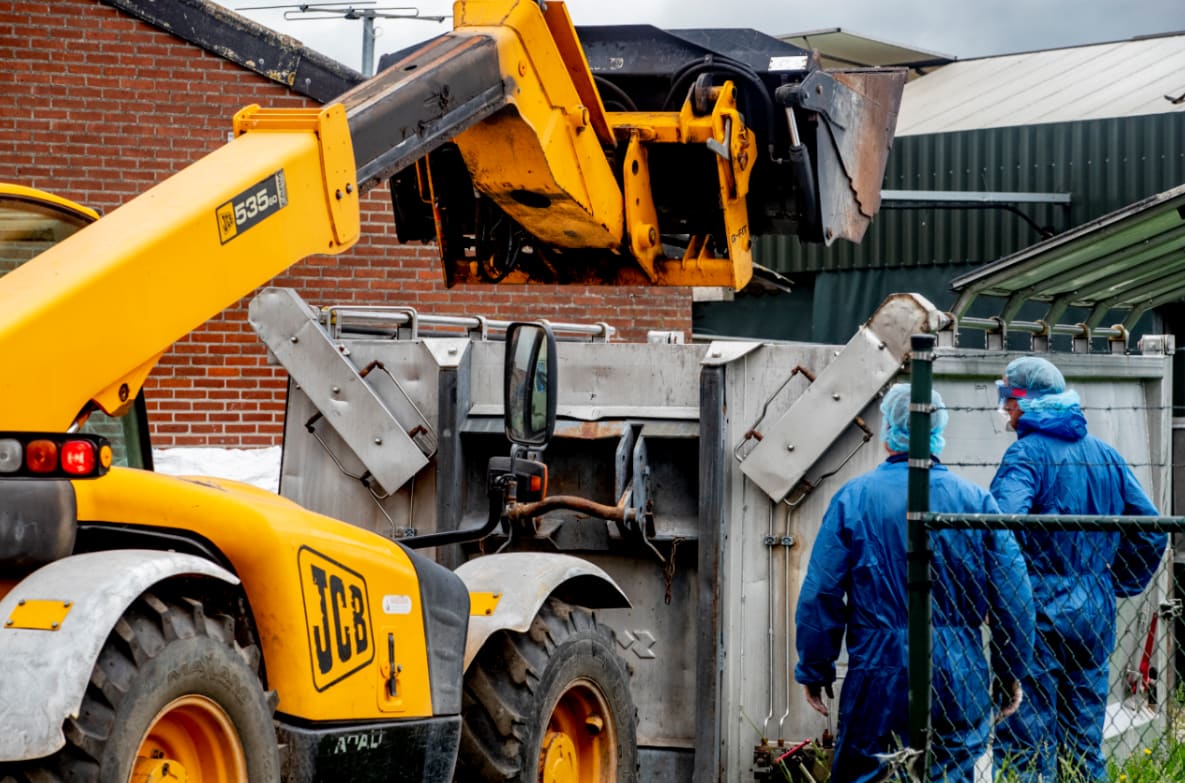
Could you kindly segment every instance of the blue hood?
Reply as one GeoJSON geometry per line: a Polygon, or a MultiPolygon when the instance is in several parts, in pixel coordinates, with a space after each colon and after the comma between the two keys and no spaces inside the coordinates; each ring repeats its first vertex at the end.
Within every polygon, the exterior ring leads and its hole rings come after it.
{"type": "Polygon", "coordinates": [[[1087,435],[1087,426],[1077,393],[1072,390],[1057,394],[1049,394],[1033,399],[1023,400],[1019,403],[1023,413],[1017,424],[1018,437],[1022,438],[1031,433],[1038,432],[1066,441],[1079,441],[1087,435]]]}

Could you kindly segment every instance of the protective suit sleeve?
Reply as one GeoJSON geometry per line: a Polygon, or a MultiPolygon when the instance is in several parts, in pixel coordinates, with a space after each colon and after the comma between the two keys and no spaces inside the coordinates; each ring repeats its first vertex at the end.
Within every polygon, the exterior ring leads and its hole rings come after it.
{"type": "Polygon", "coordinates": [[[845,597],[850,585],[851,551],[845,524],[845,491],[841,489],[827,510],[813,548],[797,606],[795,635],[798,658],[794,679],[805,685],[829,685],[836,679],[835,662],[839,655],[849,615],[845,597]]]}
{"type": "MultiPolygon", "coordinates": [[[[1012,532],[1004,530],[985,530],[985,558],[987,594],[991,639],[992,668],[996,679],[1008,683],[1016,682],[1030,668],[1033,652],[1035,625],[1035,608],[1031,584],[1021,550],[1012,532]]],[[[997,513],[995,503],[991,503],[992,510],[983,513],[997,513]]]]}
{"type": "MultiPolygon", "coordinates": [[[[1167,534],[1156,532],[1134,532],[1121,534],[1120,542],[1112,563],[1112,576],[1116,597],[1129,597],[1138,595],[1144,591],[1162,560],[1168,541],[1167,534]]],[[[1157,516],[1158,511],[1146,494],[1128,466],[1123,464],[1123,483],[1124,515],[1157,516]]]]}
{"type": "Polygon", "coordinates": [[[1017,444],[1013,444],[1005,453],[990,486],[990,491],[1002,514],[1030,514],[1033,510],[1033,505],[1039,483],[1036,468],[1030,461],[1020,458],[1017,451],[1017,444]]]}

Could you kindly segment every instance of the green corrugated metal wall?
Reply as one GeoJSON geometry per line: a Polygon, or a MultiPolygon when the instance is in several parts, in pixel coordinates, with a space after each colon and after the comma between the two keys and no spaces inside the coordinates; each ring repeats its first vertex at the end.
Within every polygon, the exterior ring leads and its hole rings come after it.
{"type": "MultiPolygon", "coordinates": [[[[1061,232],[1140,199],[1185,183],[1185,112],[1156,115],[993,129],[898,138],[890,155],[884,188],[894,190],[1070,192],[1071,207],[1019,205],[1037,224],[1061,232]]],[[[830,248],[804,248],[794,239],[760,238],[756,243],[756,261],[784,274],[884,267],[986,263],[1032,244],[1043,237],[1023,220],[1001,209],[946,210],[885,208],[878,214],[860,246],[840,242],[830,248]]]]}
{"type": "MultiPolygon", "coordinates": [[[[943,209],[929,208],[883,208],[859,246],[840,241],[830,248],[804,247],[792,238],[759,238],[755,243],[755,261],[787,276],[799,286],[794,296],[766,298],[757,309],[753,298],[741,292],[733,302],[695,304],[694,317],[696,333],[844,342],[887,294],[906,289],[921,292],[943,307],[950,305],[949,279],[1030,245],[1044,237],[1027,221],[1001,208],[943,209]]],[[[1143,198],[1185,183],[1185,112],[1145,116],[990,129],[898,138],[890,155],[884,188],[892,190],[1039,192],[1071,193],[1070,207],[1024,203],[1016,206],[1037,225],[1059,233],[1143,198]]]]}

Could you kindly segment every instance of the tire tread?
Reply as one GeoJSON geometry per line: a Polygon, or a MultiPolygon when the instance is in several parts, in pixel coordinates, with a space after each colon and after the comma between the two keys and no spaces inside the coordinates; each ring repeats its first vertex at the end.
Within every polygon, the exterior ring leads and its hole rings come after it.
{"type": "MultiPolygon", "coordinates": [[[[147,591],[137,599],[117,622],[101,652],[91,675],[78,717],[66,719],[63,728],[67,746],[48,758],[0,769],[0,783],[90,783],[101,779],[100,760],[118,720],[119,707],[142,669],[174,642],[202,635],[231,650],[258,676],[261,659],[259,648],[253,644],[242,646],[236,640],[236,621],[225,613],[209,619],[203,602],[189,597],[169,598],[147,591]]],[[[270,715],[276,703],[274,691],[265,692],[270,715]]]]}
{"type": "MultiPolygon", "coordinates": [[[[455,781],[477,780],[528,783],[534,780],[534,762],[526,758],[536,743],[532,731],[543,729],[531,721],[547,721],[548,715],[540,715],[543,683],[548,668],[560,657],[586,653],[605,662],[607,671],[616,671],[618,681],[603,687],[624,688],[625,714],[618,716],[618,738],[631,747],[622,762],[628,765],[635,756],[636,716],[628,691],[628,668],[615,652],[615,638],[611,629],[599,624],[588,608],[574,606],[550,597],[523,633],[500,631],[490,638],[469,667],[465,679],[461,744],[455,781]]],[[[636,770],[632,768],[619,770],[619,781],[635,781],[636,770]]]]}

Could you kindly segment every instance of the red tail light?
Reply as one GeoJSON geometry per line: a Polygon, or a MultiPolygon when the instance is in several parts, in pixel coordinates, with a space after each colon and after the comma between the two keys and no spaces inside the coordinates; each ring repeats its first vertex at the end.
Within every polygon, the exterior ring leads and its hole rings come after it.
{"type": "Polygon", "coordinates": [[[71,475],[80,476],[90,475],[94,471],[96,463],[96,451],[95,446],[92,442],[85,440],[68,440],[61,446],[61,467],[64,472],[71,475]]]}

